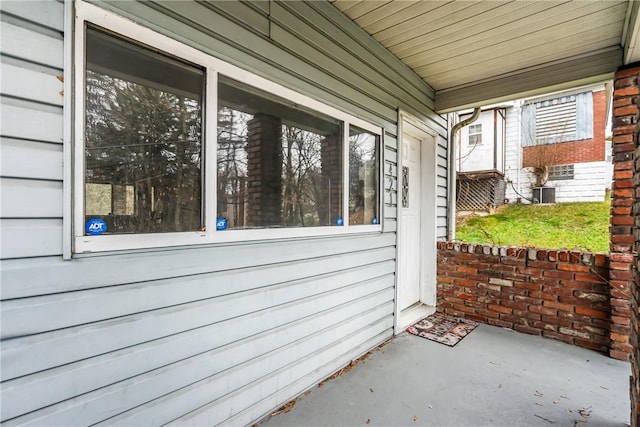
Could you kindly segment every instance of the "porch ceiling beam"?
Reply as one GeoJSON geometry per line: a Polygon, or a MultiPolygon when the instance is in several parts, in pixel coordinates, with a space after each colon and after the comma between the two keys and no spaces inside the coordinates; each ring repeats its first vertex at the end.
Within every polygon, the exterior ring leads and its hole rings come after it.
{"type": "Polygon", "coordinates": [[[599,82],[613,78],[614,72],[622,64],[623,52],[621,47],[616,46],[585,55],[578,56],[533,67],[506,74],[489,79],[442,90],[436,92],[435,103],[436,111],[441,114],[470,108],[514,100],[599,82]]]}

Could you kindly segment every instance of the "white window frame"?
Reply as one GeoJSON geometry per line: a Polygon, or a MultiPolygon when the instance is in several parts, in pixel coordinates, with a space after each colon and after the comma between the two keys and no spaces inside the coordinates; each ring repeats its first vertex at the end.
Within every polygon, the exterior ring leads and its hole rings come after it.
{"type": "Polygon", "coordinates": [[[75,92],[73,166],[72,176],[74,181],[72,198],[73,226],[72,251],[77,254],[106,251],[140,249],[229,242],[382,232],[383,226],[382,210],[384,195],[382,176],[384,137],[383,129],[279,84],[242,69],[92,4],[79,1],[75,3],[76,13],[74,36],[74,76],[75,92]],[[85,236],[84,190],[85,174],[84,134],[85,130],[85,24],[92,24],[124,37],[200,66],[205,70],[206,91],[204,101],[203,177],[204,219],[204,231],[85,236]],[[217,87],[218,73],[222,74],[316,111],[330,116],[343,122],[343,214],[344,224],[340,226],[246,229],[216,231],[216,206],[217,106],[217,87]],[[378,224],[364,225],[349,225],[349,195],[348,191],[349,167],[349,128],[350,124],[379,136],[378,157],[378,224]]]}
{"type": "Polygon", "coordinates": [[[467,138],[468,140],[468,145],[471,146],[482,145],[483,141],[483,128],[482,123],[477,123],[479,124],[475,124],[469,125],[467,138]],[[480,141],[478,142],[471,142],[471,138],[472,136],[476,136],[479,135],[480,137],[480,141]],[[472,128],[475,130],[479,125],[480,129],[478,133],[478,131],[471,132],[472,128]]]}

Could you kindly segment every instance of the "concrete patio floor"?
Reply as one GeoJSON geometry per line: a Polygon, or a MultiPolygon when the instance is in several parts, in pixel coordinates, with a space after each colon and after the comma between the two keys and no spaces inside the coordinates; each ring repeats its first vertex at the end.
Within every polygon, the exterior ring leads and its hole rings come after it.
{"type": "Polygon", "coordinates": [[[271,416],[261,423],[259,427],[296,426],[518,426],[619,427],[628,424],[630,410],[629,387],[630,364],[612,359],[595,352],[548,339],[522,334],[502,328],[480,325],[453,348],[404,333],[392,340],[345,373],[314,388],[295,402],[290,411],[271,416]]]}

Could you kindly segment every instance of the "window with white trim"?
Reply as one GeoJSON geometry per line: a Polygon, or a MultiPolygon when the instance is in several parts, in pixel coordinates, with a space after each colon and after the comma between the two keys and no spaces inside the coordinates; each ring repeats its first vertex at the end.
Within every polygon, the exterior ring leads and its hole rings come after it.
{"type": "Polygon", "coordinates": [[[217,217],[225,219],[229,229],[245,228],[335,226],[342,220],[343,213],[342,160],[343,133],[342,122],[319,112],[303,108],[279,97],[221,75],[218,80],[217,191],[217,217]]]}
{"type": "Polygon", "coordinates": [[[75,128],[74,252],[84,252],[346,233],[380,231],[380,165],[382,129],[171,39],[134,24],[91,4],[77,3],[76,63],[75,128]]]}
{"type": "Polygon", "coordinates": [[[474,125],[469,125],[468,130],[468,145],[473,146],[473,145],[477,145],[482,143],[482,124],[476,124],[474,125]]]}
{"type": "MultiPolygon", "coordinates": [[[[85,174],[85,222],[99,216],[105,222],[107,234],[128,234],[197,231],[203,228],[201,183],[202,123],[204,76],[203,69],[121,39],[92,27],[86,29],[85,120],[85,174]]],[[[85,234],[93,234],[94,230],[86,228],[85,234]]]]}

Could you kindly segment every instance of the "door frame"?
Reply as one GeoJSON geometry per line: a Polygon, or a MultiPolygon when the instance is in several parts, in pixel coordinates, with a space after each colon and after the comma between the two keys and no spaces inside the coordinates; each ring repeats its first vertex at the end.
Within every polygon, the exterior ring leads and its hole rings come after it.
{"type": "Polygon", "coordinates": [[[401,312],[399,295],[401,291],[402,275],[399,269],[399,256],[403,238],[401,231],[401,194],[397,196],[396,205],[397,213],[395,303],[394,330],[395,335],[401,333],[414,322],[435,312],[436,298],[436,282],[437,252],[436,248],[437,230],[437,157],[438,133],[425,123],[407,112],[400,110],[398,122],[397,165],[397,190],[400,194],[402,188],[403,144],[403,137],[405,133],[409,134],[423,141],[427,138],[432,138],[434,144],[421,144],[420,170],[421,168],[420,207],[421,235],[420,261],[421,269],[420,276],[419,303],[401,312]]]}

